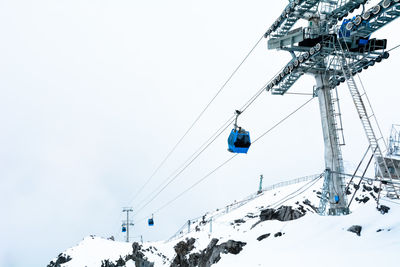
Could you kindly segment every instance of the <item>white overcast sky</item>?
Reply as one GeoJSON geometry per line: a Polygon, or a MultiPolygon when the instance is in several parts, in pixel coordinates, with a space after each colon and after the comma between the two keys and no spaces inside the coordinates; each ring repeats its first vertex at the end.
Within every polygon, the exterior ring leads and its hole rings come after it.
{"type": "MultiPolygon", "coordinates": [[[[0,266],[44,266],[59,253],[91,234],[107,237],[113,235],[120,240],[124,239],[120,229],[123,206],[132,206],[137,210],[137,205],[179,166],[217,129],[291,58],[287,52],[268,51],[264,40],[165,165],[133,203],[129,202],[133,195],[160,163],[252,46],[281,12],[288,1],[176,0],[165,1],[157,0],[142,1],[132,0],[46,0],[0,0],[0,205],[1,209],[0,232],[0,266]]],[[[231,156],[227,149],[228,130],[188,169],[142,212],[136,216],[132,236],[143,235],[145,240],[167,239],[187,220],[256,192],[260,173],[265,175],[264,183],[269,184],[324,171],[323,147],[317,99],[251,147],[248,155],[240,155],[187,194],[155,215],[155,226],[149,229],[141,218],[147,216],[231,156]]],[[[400,123],[398,74],[400,55],[399,49],[394,51],[389,59],[361,74],[385,135],[389,132],[392,123],[400,123]]],[[[264,92],[238,122],[250,132],[253,139],[307,100],[308,96],[272,96],[264,92]]],[[[339,86],[347,145],[343,151],[347,166],[355,166],[367,145],[366,140],[346,87],[339,86]]],[[[399,44],[398,30],[400,21],[396,21],[374,36],[389,39],[389,47],[399,44]]],[[[303,78],[292,88],[292,92],[311,92],[315,81],[309,76],[303,78]]]]}

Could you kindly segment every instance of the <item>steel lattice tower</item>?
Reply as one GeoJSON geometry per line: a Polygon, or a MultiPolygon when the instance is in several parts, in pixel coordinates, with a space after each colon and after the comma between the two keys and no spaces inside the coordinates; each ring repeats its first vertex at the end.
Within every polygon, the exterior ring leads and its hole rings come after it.
{"type": "Polygon", "coordinates": [[[336,87],[341,83],[346,82],[362,124],[377,166],[377,176],[386,186],[387,195],[391,197],[399,197],[400,189],[396,184],[392,182],[394,178],[399,178],[399,174],[388,177],[384,173],[389,173],[386,158],[382,155],[386,150],[386,145],[382,136],[378,135],[380,131],[375,116],[364,91],[360,93],[353,76],[365,69],[389,57],[389,53],[386,51],[387,39],[380,40],[369,37],[373,33],[400,16],[400,0],[384,0],[368,9],[364,8],[367,0],[289,0],[288,4],[282,13],[264,35],[268,40],[268,48],[291,52],[292,60],[284,67],[282,72],[273,78],[266,89],[275,95],[284,95],[299,78],[305,74],[313,75],[317,81],[314,90],[314,96],[318,97],[325,148],[325,178],[319,210],[321,214],[340,215],[349,213],[346,196],[341,146],[345,144],[338,96],[336,87]],[[308,26],[292,29],[299,20],[307,21],[308,26]]]}

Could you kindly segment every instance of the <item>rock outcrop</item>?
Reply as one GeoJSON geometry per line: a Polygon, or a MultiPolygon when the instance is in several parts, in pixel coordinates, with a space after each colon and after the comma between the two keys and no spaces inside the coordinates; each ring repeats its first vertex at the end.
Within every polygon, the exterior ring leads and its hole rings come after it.
{"type": "Polygon", "coordinates": [[[295,210],[290,206],[282,206],[276,210],[271,208],[265,209],[261,211],[260,216],[260,221],[272,220],[287,221],[294,220],[304,216],[305,213],[300,212],[299,210],[295,210]]]}
{"type": "Polygon", "coordinates": [[[221,253],[227,254],[228,253],[234,254],[238,254],[246,244],[246,243],[238,241],[230,240],[219,245],[217,245],[219,240],[215,238],[211,240],[208,246],[202,251],[189,254],[194,248],[195,239],[191,238],[184,241],[179,242],[174,248],[177,254],[172,263],[170,267],[209,267],[213,264],[217,263],[221,257],[221,253]]]}
{"type": "Polygon", "coordinates": [[[132,260],[135,262],[135,266],[138,267],[154,267],[154,263],[148,261],[144,254],[141,251],[142,248],[140,244],[136,242],[135,241],[132,245],[132,254],[127,255],[124,259],[121,256],[114,264],[114,262],[107,259],[103,261],[101,267],[112,267],[125,266],[127,261],[132,260]]]}
{"type": "Polygon", "coordinates": [[[59,254],[55,262],[53,261],[52,261],[46,266],[49,267],[60,267],[61,265],[61,264],[69,262],[72,258],[68,255],[62,253],[60,254],[59,254]]]}
{"type": "Polygon", "coordinates": [[[380,205],[378,208],[378,212],[379,211],[383,214],[388,213],[390,209],[390,207],[384,205],[380,205]]]}
{"type": "Polygon", "coordinates": [[[351,227],[347,229],[347,231],[355,233],[359,236],[361,235],[362,226],[358,225],[355,225],[351,226],[351,227]]]}
{"type": "Polygon", "coordinates": [[[264,234],[258,237],[257,240],[260,241],[264,239],[269,237],[271,234],[269,233],[265,234],[264,234]]]}
{"type": "MultiPolygon", "coordinates": [[[[171,267],[189,267],[189,260],[187,256],[189,252],[193,250],[194,248],[195,239],[193,238],[189,238],[191,239],[186,239],[186,241],[181,241],[174,246],[174,249],[176,253],[176,255],[172,262],[171,267]]],[[[192,257],[191,261],[193,261],[197,260],[192,257]]]]}

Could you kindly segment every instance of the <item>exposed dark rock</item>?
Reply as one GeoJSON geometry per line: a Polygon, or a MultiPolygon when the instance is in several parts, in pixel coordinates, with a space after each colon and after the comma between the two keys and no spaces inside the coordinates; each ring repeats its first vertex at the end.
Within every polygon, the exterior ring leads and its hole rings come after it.
{"type": "Polygon", "coordinates": [[[277,219],[277,217],[275,213],[276,213],[275,209],[271,208],[263,210],[262,210],[260,214],[260,220],[263,221],[277,219]]]}
{"type": "Polygon", "coordinates": [[[383,229],[379,229],[375,232],[379,232],[383,231],[383,229]]]}
{"type": "Polygon", "coordinates": [[[274,237],[279,237],[283,235],[281,232],[278,232],[274,234],[274,237]]]}
{"type": "Polygon", "coordinates": [[[373,186],[373,191],[376,193],[380,193],[378,192],[382,189],[377,188],[379,187],[373,186]]]}
{"type": "Polygon", "coordinates": [[[306,213],[306,210],[305,210],[303,205],[299,205],[298,209],[301,213],[305,214],[303,213],[306,213]]]}
{"type": "Polygon", "coordinates": [[[259,216],[252,213],[249,213],[245,216],[249,218],[255,218],[259,216]]]}
{"type": "Polygon", "coordinates": [[[304,216],[304,214],[297,210],[293,210],[291,206],[282,206],[276,210],[271,208],[267,209],[261,211],[260,216],[260,220],[262,221],[271,220],[288,221],[297,219],[303,216],[304,216]]]}
{"type": "Polygon", "coordinates": [[[245,223],[245,220],[241,219],[237,219],[233,221],[235,222],[234,223],[238,224],[245,223]]]}
{"type": "Polygon", "coordinates": [[[201,253],[199,261],[199,266],[210,266],[215,263],[219,261],[220,257],[220,253],[217,250],[217,244],[219,240],[215,238],[213,238],[210,242],[206,249],[204,249],[201,253]]]}
{"type": "Polygon", "coordinates": [[[171,266],[178,267],[178,266],[183,267],[189,267],[189,262],[187,257],[186,257],[188,253],[194,249],[195,238],[190,238],[190,239],[186,239],[186,241],[182,241],[178,243],[174,246],[174,249],[176,253],[176,255],[171,265],[171,266]]]}
{"type": "Polygon", "coordinates": [[[357,201],[360,203],[366,203],[371,199],[367,196],[364,197],[360,199],[356,198],[356,202],[357,201]]]}
{"type": "Polygon", "coordinates": [[[362,226],[358,225],[355,225],[351,226],[351,227],[347,229],[347,231],[355,233],[359,236],[360,236],[362,228],[362,226]]]}
{"type": "Polygon", "coordinates": [[[313,205],[310,200],[306,199],[303,201],[303,205],[304,204],[310,207],[314,212],[318,213],[318,208],[313,205]]]}
{"type": "Polygon", "coordinates": [[[270,235],[270,233],[266,233],[268,234],[264,234],[258,237],[257,240],[260,241],[264,239],[269,237],[270,235]]]}
{"type": "Polygon", "coordinates": [[[388,213],[390,209],[390,207],[383,205],[381,205],[377,208],[379,212],[380,211],[382,214],[388,213]]]}
{"type": "Polygon", "coordinates": [[[46,266],[49,267],[60,267],[62,263],[63,264],[70,261],[71,260],[73,259],[68,255],[61,253],[60,253],[57,258],[55,262],[53,261],[52,261],[46,266]]]}
{"type": "Polygon", "coordinates": [[[364,190],[368,191],[372,191],[373,190],[372,187],[368,186],[364,184],[363,187],[364,190]]]}
{"type": "Polygon", "coordinates": [[[115,267],[115,264],[114,263],[107,259],[101,262],[101,267],[115,267]]]}
{"type": "Polygon", "coordinates": [[[225,249],[221,252],[225,254],[230,253],[236,255],[240,253],[240,252],[246,244],[245,242],[230,240],[228,240],[228,241],[218,246],[223,249],[225,249]]]}
{"type": "Polygon", "coordinates": [[[230,240],[217,246],[219,240],[215,238],[210,241],[209,246],[200,252],[192,253],[188,255],[188,249],[193,250],[192,246],[194,242],[183,242],[178,243],[175,247],[177,252],[183,253],[187,252],[185,255],[177,255],[174,260],[170,266],[173,267],[197,267],[195,266],[204,267],[209,267],[213,264],[217,263],[221,258],[220,254],[222,253],[226,254],[229,253],[234,254],[238,254],[246,244],[246,243],[238,241],[230,240]]]}
{"type": "Polygon", "coordinates": [[[199,262],[201,258],[201,254],[199,253],[193,253],[189,255],[189,259],[188,260],[189,266],[198,266],[199,264],[199,262]]]}
{"type": "Polygon", "coordinates": [[[355,184],[353,186],[355,190],[357,190],[361,187],[359,185],[355,184]]]}
{"type": "Polygon", "coordinates": [[[351,195],[352,193],[349,187],[347,187],[346,194],[347,195],[351,195]]]}
{"type": "MultiPolygon", "coordinates": [[[[154,265],[155,264],[149,261],[148,261],[144,254],[141,252],[142,250],[142,246],[139,243],[135,242],[132,245],[132,254],[126,255],[124,261],[125,261],[123,265],[115,265],[116,266],[125,266],[125,263],[130,260],[132,260],[135,262],[135,266],[138,267],[153,267],[154,265]]],[[[148,250],[152,252],[152,247],[148,247],[150,248],[148,250]]],[[[105,266],[103,267],[107,267],[109,266],[105,266]]],[[[143,250],[143,251],[147,251],[145,250],[143,250]]],[[[118,260],[119,261],[118,259],[117,264],[118,264],[118,260]]],[[[112,267],[111,264],[110,267],[112,267]]]]}

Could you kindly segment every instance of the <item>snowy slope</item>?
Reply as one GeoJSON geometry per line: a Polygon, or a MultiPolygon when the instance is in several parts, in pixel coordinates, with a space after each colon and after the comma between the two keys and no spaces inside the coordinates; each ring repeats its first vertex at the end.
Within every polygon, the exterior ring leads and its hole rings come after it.
{"type": "MultiPolygon", "coordinates": [[[[374,186],[365,184],[367,191],[361,187],[352,203],[350,215],[333,217],[315,215],[312,205],[318,207],[319,202],[318,193],[322,186],[322,179],[300,183],[264,192],[244,205],[223,215],[220,211],[209,214],[193,223],[191,233],[184,234],[177,238],[164,242],[152,242],[142,244],[141,251],[149,262],[154,262],[154,266],[170,266],[176,255],[174,247],[180,240],[185,242],[190,238],[195,238],[194,247],[187,255],[203,251],[210,243],[213,238],[218,238],[218,244],[233,240],[247,243],[237,255],[221,253],[220,259],[215,266],[284,266],[374,266],[378,263],[384,266],[400,266],[400,258],[398,254],[400,250],[400,200],[393,201],[383,198],[380,203],[390,207],[389,213],[383,215],[377,211],[374,198],[377,194],[370,188],[374,186]],[[287,221],[269,220],[260,222],[260,211],[267,208],[278,208],[282,206],[291,206],[295,210],[307,211],[305,215],[299,219],[287,221]],[[346,230],[353,225],[358,225],[362,227],[360,236],[346,230]],[[257,238],[265,234],[271,234],[259,242],[257,238]],[[364,204],[361,200],[367,196],[369,200],[364,204]]],[[[113,241],[95,237],[87,237],[77,246],[67,250],[63,253],[73,258],[60,266],[100,266],[106,258],[115,263],[118,259],[132,253],[132,248],[131,244],[113,241]]],[[[133,260],[128,260],[125,266],[134,266],[133,260]]],[[[352,192],[355,187],[351,186],[352,192]]]]}

